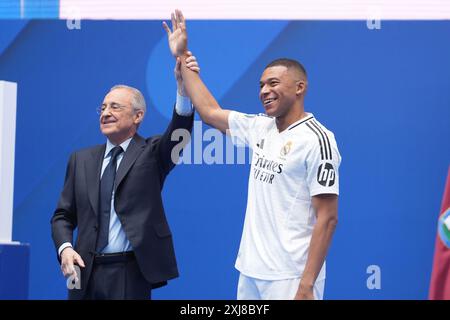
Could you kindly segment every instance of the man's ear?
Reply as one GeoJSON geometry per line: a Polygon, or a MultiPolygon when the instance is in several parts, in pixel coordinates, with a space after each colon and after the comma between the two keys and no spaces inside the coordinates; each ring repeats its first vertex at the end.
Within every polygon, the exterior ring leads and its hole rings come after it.
{"type": "Polygon", "coordinates": [[[142,110],[138,110],[135,114],[135,116],[134,123],[137,124],[141,123],[144,117],[144,111],[142,110]]]}
{"type": "Polygon", "coordinates": [[[307,81],[305,80],[300,80],[296,82],[296,94],[299,95],[305,94],[307,87],[307,81]]]}

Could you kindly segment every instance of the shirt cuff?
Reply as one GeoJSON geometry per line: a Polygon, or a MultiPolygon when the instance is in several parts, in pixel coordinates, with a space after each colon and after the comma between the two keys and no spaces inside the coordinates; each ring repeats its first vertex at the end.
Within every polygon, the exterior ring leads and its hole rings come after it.
{"type": "Polygon", "coordinates": [[[177,90],[176,106],[175,107],[176,113],[181,116],[188,116],[192,115],[193,111],[193,107],[190,99],[191,98],[180,95],[177,90]]]}
{"type": "Polygon", "coordinates": [[[58,252],[58,256],[61,257],[61,254],[64,249],[68,247],[72,247],[72,244],[70,242],[66,242],[64,243],[59,247],[58,252]]]}

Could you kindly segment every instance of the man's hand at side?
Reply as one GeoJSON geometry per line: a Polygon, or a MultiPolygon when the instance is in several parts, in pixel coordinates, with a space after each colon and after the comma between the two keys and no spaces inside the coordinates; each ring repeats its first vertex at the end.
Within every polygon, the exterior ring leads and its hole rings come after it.
{"type": "Polygon", "coordinates": [[[74,266],[75,264],[83,268],[85,267],[85,266],[84,262],[79,254],[71,247],[66,247],[61,253],[61,269],[64,276],[65,277],[74,276],[75,278],[75,282],[78,282],[79,280],[74,266]]]}

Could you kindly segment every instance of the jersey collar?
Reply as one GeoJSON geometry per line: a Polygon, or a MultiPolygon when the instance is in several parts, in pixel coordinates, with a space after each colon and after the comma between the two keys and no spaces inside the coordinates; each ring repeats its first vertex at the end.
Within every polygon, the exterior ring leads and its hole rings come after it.
{"type": "Polygon", "coordinates": [[[295,122],[288,127],[285,131],[288,131],[292,129],[309,120],[314,118],[314,115],[310,113],[306,113],[306,117],[303,118],[295,122]]]}

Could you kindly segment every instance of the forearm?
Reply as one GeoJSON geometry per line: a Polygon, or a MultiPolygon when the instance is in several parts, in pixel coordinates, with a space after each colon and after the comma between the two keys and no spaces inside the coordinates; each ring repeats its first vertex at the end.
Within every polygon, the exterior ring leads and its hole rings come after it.
{"type": "Polygon", "coordinates": [[[52,236],[56,249],[58,250],[62,244],[68,242],[72,243],[73,239],[73,233],[76,227],[76,222],[67,215],[61,212],[56,212],[51,221],[52,236]]]}
{"type": "Polygon", "coordinates": [[[310,243],[309,251],[306,265],[302,276],[300,285],[310,289],[314,284],[325,260],[328,249],[332,239],[337,222],[337,219],[333,216],[324,216],[319,213],[317,222],[314,227],[310,243]]]}
{"type": "Polygon", "coordinates": [[[187,145],[190,139],[193,123],[194,116],[193,112],[190,116],[180,116],[175,109],[172,116],[172,119],[164,133],[160,138],[161,139],[155,141],[159,158],[159,162],[163,170],[161,172],[161,180],[177,164],[183,148],[187,145]]]}
{"type": "Polygon", "coordinates": [[[178,89],[177,87],[176,102],[175,109],[178,115],[183,116],[191,116],[194,112],[190,98],[186,96],[187,95],[183,92],[184,91],[179,89],[180,85],[182,87],[184,86],[177,84],[178,89]]]}
{"type": "Polygon", "coordinates": [[[73,232],[77,226],[78,222],[77,215],[77,209],[75,203],[75,194],[74,189],[75,181],[76,153],[73,153],[70,157],[66,171],[64,186],[55,210],[51,220],[52,237],[54,241],[57,251],[62,243],[68,242],[72,243],[73,237],[73,232]]]}
{"type": "Polygon", "coordinates": [[[209,91],[201,79],[197,72],[192,71],[186,66],[186,62],[187,54],[181,57],[181,69],[182,77],[184,82],[184,86],[186,93],[190,98],[195,108],[204,122],[211,125],[213,114],[216,111],[222,110],[218,103],[213,96],[209,91]]]}

